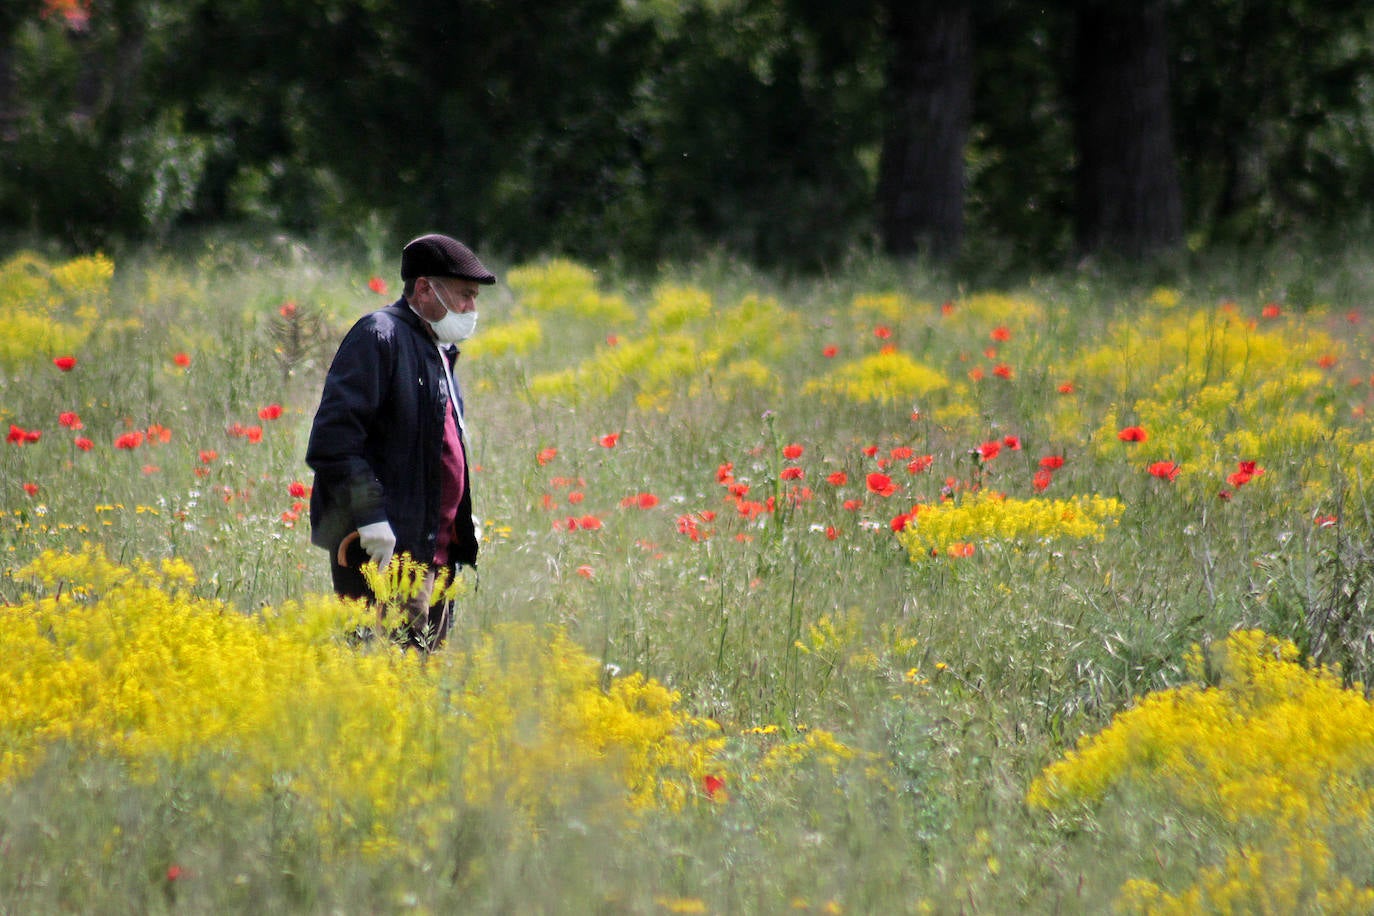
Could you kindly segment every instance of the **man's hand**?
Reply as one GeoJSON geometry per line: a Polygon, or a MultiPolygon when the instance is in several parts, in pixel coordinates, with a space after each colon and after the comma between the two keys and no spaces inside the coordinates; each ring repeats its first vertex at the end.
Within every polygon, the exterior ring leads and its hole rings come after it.
{"type": "Polygon", "coordinates": [[[359,543],[371,559],[377,563],[379,571],[385,570],[395,552],[396,540],[394,532],[388,521],[384,521],[358,527],[359,543]]]}

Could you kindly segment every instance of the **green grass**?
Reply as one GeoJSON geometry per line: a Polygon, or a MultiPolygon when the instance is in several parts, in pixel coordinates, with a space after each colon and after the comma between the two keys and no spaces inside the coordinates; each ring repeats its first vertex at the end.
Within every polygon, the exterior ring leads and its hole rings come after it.
{"type": "MultiPolygon", "coordinates": [[[[502,802],[454,801],[461,814],[424,850],[409,824],[395,828],[411,852],[374,858],[323,850],[310,800],[284,791],[252,805],[223,796],[210,776],[218,749],[145,785],[116,757],[62,744],[0,795],[0,912],[670,912],[1088,912],[1104,910],[1133,876],[1180,890],[1231,847],[1222,827],[1149,797],[1133,810],[1128,797],[1069,819],[1026,807],[1026,790],[1039,772],[1144,695],[1185,683],[1188,648],[1255,625],[1362,679],[1369,673],[1367,612],[1370,350],[1366,338],[1374,270],[1354,247],[1319,260],[1277,252],[1153,276],[1064,271],[995,290],[965,287],[930,269],[861,260],[827,278],[779,278],[722,260],[665,268],[660,277],[601,276],[598,290],[627,298],[636,319],[610,328],[568,311],[539,315],[543,338],[526,353],[481,354],[479,336],[459,364],[473,433],[474,499],[487,529],[477,590],[464,597],[447,653],[457,658],[505,623],[555,624],[599,664],[647,675],[680,694],[680,709],[720,724],[728,801],[606,818],[599,786],[527,825],[502,802]],[[975,485],[1034,500],[1033,476],[1044,454],[1067,457],[1043,497],[1102,494],[1126,506],[1102,541],[980,538],[972,556],[910,559],[889,526],[893,516],[975,485]],[[1320,334],[1338,359],[1273,415],[1254,406],[1263,382],[1289,380],[1315,363],[1247,350],[1237,392],[1220,406],[1201,403],[1239,362],[1220,351],[1180,389],[1157,386],[1177,366],[1162,340],[1192,314],[1218,314],[1223,299],[1235,302],[1236,335],[1275,335],[1292,354],[1320,334]],[[644,323],[663,284],[698,287],[711,297],[712,315],[685,328],[698,347],[685,374],[650,359],[610,391],[529,395],[541,375],[610,359],[652,336],[644,323]],[[914,399],[862,402],[805,392],[807,383],[888,343],[949,378],[950,387],[914,399]],[[796,317],[796,329],[770,336],[720,317],[749,296],[770,298],[796,317]],[[909,475],[901,458],[883,468],[902,488],[888,499],[867,491],[865,476],[901,448],[934,459],[929,470],[909,475]],[[717,478],[723,464],[773,509],[746,519],[717,478]],[[1137,354],[1085,360],[1137,320],[1148,337],[1137,354]],[[1165,398],[1149,441],[1131,446],[1113,434],[1165,398]],[[814,748],[782,761],[769,754],[829,734],[846,753],[814,748]],[[901,310],[887,317],[854,305],[860,296],[900,296],[901,310]],[[1224,479],[1240,460],[1258,460],[1266,473],[1237,488],[1224,479]],[[982,464],[969,451],[1009,435],[1021,444],[982,464]],[[1149,475],[1149,461],[1178,458],[1186,469],[1176,482],[1149,475]],[[767,366],[767,379],[745,384],[729,372],[747,358],[767,366]],[[1315,418],[1322,433],[1284,439],[1292,414],[1315,418]],[[687,515],[709,535],[694,541],[680,530],[687,515]],[[650,509],[621,504],[641,492],[658,497],[650,509]],[[602,526],[568,531],[566,520],[588,516],[602,526]],[[1160,306],[1158,287],[1177,292],[1178,305],[1160,306]],[[1005,322],[1011,339],[995,344],[989,333],[1005,322]],[[1189,410],[1197,421],[1164,428],[1189,410]]],[[[398,292],[391,266],[325,258],[292,245],[216,244],[173,255],[129,254],[106,292],[69,293],[52,316],[62,322],[83,304],[96,309],[75,370],[59,372],[42,340],[3,373],[0,421],[43,432],[35,444],[0,443],[0,602],[22,607],[34,586],[13,573],[42,552],[99,544],[118,562],[181,556],[199,573],[193,592],[246,614],[328,590],[328,570],[288,489],[311,478],[301,458],[328,357],[350,321],[398,292]],[[158,423],[171,441],[117,450],[115,436],[158,423]],[[83,453],[57,417],[75,410],[95,447],[83,453]],[[233,425],[262,427],[259,442],[229,433],[233,425]],[[389,297],[368,290],[371,275],[388,280],[389,297]]],[[[521,291],[498,285],[480,299],[484,331],[520,316],[521,291]]],[[[1374,883],[1366,865],[1349,867],[1357,886],[1374,883]]]]}

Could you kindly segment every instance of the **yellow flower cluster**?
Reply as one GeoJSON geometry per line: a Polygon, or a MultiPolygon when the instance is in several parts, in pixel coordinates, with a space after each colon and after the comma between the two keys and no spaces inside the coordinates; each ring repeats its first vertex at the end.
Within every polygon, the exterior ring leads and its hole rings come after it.
{"type": "Polygon", "coordinates": [[[947,387],[950,381],[943,373],[916,361],[907,354],[893,349],[879,352],[842,366],[825,376],[808,382],[803,389],[804,394],[816,394],[829,399],[843,399],[859,403],[872,402],[888,403],[910,401],[947,387]]]}
{"type": "Polygon", "coordinates": [[[897,535],[914,563],[933,553],[943,553],[953,545],[993,541],[1023,543],[1065,539],[1104,539],[1107,526],[1116,524],[1125,508],[1119,500],[1098,495],[1076,496],[1069,499],[1028,499],[1008,498],[991,491],[983,490],[968,494],[953,502],[921,508],[897,535]]]}
{"type": "Polygon", "coordinates": [[[543,342],[542,324],[536,319],[515,319],[483,327],[482,333],[465,342],[462,347],[464,355],[471,358],[496,357],[509,354],[519,356],[529,354],[543,342]]]}
{"type": "Polygon", "coordinates": [[[1374,888],[1354,884],[1349,875],[1367,878],[1367,863],[1343,854],[1343,837],[1366,832],[1374,809],[1374,707],[1358,685],[1344,689],[1337,671],[1302,666],[1295,646],[1256,631],[1234,632],[1216,652],[1191,652],[1188,669],[1199,682],[1152,694],[1042,773],[1027,792],[1030,805],[1051,810],[1101,802],[1116,792],[1146,792],[1172,810],[1211,821],[1228,841],[1223,864],[1202,866],[1189,886],[1172,892],[1145,878],[1129,881],[1120,892],[1124,910],[1144,912],[1227,912],[1370,911],[1374,906],[1374,888]]]}
{"type": "Polygon", "coordinates": [[[683,806],[709,767],[718,743],[704,726],[677,708],[678,695],[637,674],[602,687],[600,666],[565,637],[514,626],[499,628],[468,654],[451,649],[421,661],[384,643],[352,649],[345,638],[372,617],[362,604],[323,596],[247,615],[193,595],[194,572],[179,560],[121,566],[90,547],[78,554],[45,553],[14,576],[39,592],[0,610],[0,650],[9,661],[0,673],[0,782],[24,777],[54,741],[67,741],[84,754],[117,756],[137,778],[153,779],[165,768],[206,760],[226,795],[250,799],[282,784],[318,806],[322,841],[383,850],[396,819],[410,819],[423,832],[438,831],[458,806],[496,798],[529,813],[549,807],[581,787],[597,784],[623,806],[683,806]]]}
{"type": "Polygon", "coordinates": [[[602,324],[628,324],[634,320],[634,312],[622,297],[603,294],[597,288],[595,275],[590,269],[569,260],[553,259],[546,262],[514,268],[507,273],[506,282],[514,292],[521,307],[540,314],[551,314],[602,324]]]}
{"type": "Polygon", "coordinates": [[[108,311],[107,302],[114,269],[114,263],[103,255],[84,257],[53,266],[34,254],[21,252],[0,265],[0,366],[10,371],[35,359],[71,355],[85,343],[96,317],[108,311]]]}

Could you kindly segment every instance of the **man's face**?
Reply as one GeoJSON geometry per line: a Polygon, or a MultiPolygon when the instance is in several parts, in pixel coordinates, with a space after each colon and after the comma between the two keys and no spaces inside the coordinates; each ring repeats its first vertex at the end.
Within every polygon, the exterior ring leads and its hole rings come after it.
{"type": "Polygon", "coordinates": [[[476,310],[476,300],[481,287],[477,282],[458,278],[421,278],[417,282],[415,308],[423,317],[432,322],[441,320],[448,309],[461,314],[476,310]]]}

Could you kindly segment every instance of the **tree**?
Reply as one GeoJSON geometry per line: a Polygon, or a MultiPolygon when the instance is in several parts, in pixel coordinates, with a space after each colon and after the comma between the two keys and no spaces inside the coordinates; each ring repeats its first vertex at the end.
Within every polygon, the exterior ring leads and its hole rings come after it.
{"type": "Polygon", "coordinates": [[[958,253],[964,230],[964,159],[972,112],[973,52],[971,2],[889,0],[884,4],[889,58],[883,108],[885,120],[877,186],[878,227],[884,249],[891,254],[908,255],[923,251],[942,259],[958,253]]]}
{"type": "Polygon", "coordinates": [[[1078,162],[1075,235],[1081,252],[1141,257],[1178,247],[1183,239],[1183,208],[1172,134],[1165,7],[1162,0],[1143,0],[1120,4],[1112,0],[1087,0],[1077,9],[1073,85],[1078,162]]]}

